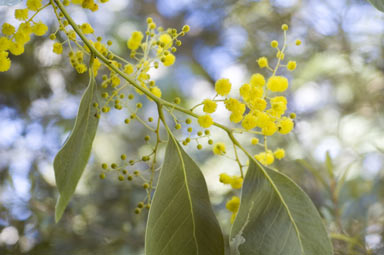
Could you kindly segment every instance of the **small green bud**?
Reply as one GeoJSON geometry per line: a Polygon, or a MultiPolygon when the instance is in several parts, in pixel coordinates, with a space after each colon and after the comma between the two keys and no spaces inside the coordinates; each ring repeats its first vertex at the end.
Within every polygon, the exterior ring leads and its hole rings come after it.
{"type": "Polygon", "coordinates": [[[174,100],[175,105],[176,104],[180,104],[181,100],[179,97],[176,97],[174,100]]]}

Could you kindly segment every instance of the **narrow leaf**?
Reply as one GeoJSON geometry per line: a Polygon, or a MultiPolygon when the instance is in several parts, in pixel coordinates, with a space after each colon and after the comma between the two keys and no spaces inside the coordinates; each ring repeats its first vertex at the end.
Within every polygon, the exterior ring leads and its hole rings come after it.
{"type": "Polygon", "coordinates": [[[56,222],[59,221],[75,190],[81,176],[88,161],[91,151],[98,124],[98,119],[94,115],[92,104],[97,100],[96,95],[96,83],[91,70],[90,72],[90,82],[83,95],[80,104],[74,127],[69,137],[61,149],[57,154],[54,160],[54,167],[56,183],[60,194],[56,205],[55,218],[56,222]]]}
{"type": "Polygon", "coordinates": [[[146,255],[170,255],[174,254],[193,255],[224,255],[224,245],[223,236],[220,227],[212,209],[205,180],[199,168],[180,146],[171,133],[169,133],[169,140],[162,169],[154,196],[149,214],[146,232],[145,245],[146,255]]]}
{"type": "Polygon", "coordinates": [[[333,255],[332,246],[328,237],[320,216],[309,197],[295,183],[282,173],[272,170],[263,168],[256,162],[250,158],[250,165],[244,181],[241,198],[240,208],[231,231],[231,246],[232,254],[241,255],[327,255],[333,255]]]}
{"type": "Polygon", "coordinates": [[[368,2],[369,2],[377,9],[382,12],[384,12],[384,0],[368,0],[368,2]]]}

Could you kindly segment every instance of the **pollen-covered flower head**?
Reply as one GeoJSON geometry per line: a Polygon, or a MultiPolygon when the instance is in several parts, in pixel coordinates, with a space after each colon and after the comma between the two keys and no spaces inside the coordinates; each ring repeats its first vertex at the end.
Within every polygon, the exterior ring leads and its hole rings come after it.
{"type": "Polygon", "coordinates": [[[285,91],[288,87],[288,79],[282,76],[273,76],[271,77],[270,77],[267,83],[267,87],[270,91],[275,92],[281,92],[285,91]]]}
{"type": "Polygon", "coordinates": [[[226,152],[226,147],[224,143],[220,142],[218,143],[216,143],[213,147],[213,153],[216,155],[224,155],[226,152]]]}
{"type": "Polygon", "coordinates": [[[201,127],[205,128],[209,128],[213,123],[213,120],[211,116],[209,115],[203,115],[198,117],[198,123],[201,127]]]}
{"type": "Polygon", "coordinates": [[[142,32],[138,31],[134,31],[131,35],[130,39],[128,40],[127,45],[130,50],[136,50],[140,47],[141,43],[142,40],[144,36],[143,36],[142,32]]]}
{"type": "Polygon", "coordinates": [[[228,95],[231,89],[231,85],[232,86],[229,80],[230,79],[222,78],[218,80],[217,80],[215,84],[215,89],[218,95],[224,96],[228,95]]]}
{"type": "Polygon", "coordinates": [[[217,103],[214,101],[209,99],[205,99],[203,102],[204,108],[203,106],[203,111],[207,113],[213,113],[215,112],[217,107],[217,103]]]}

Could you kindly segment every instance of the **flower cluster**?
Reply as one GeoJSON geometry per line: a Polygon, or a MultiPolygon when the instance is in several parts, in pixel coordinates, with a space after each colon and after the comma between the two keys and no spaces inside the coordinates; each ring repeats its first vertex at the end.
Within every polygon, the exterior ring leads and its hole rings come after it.
{"type": "Polygon", "coordinates": [[[0,45],[0,72],[4,72],[9,70],[11,66],[11,61],[9,57],[9,53],[16,56],[24,53],[24,48],[25,44],[29,42],[32,34],[39,36],[43,36],[48,31],[48,27],[40,21],[34,21],[34,16],[48,5],[43,6],[42,0],[27,0],[27,8],[23,9],[16,9],[14,13],[14,17],[22,23],[17,28],[12,25],[8,23],[4,23],[1,28],[0,45]]]}
{"type": "MultiPolygon", "coordinates": [[[[269,165],[285,157],[285,151],[280,148],[273,151],[268,148],[267,138],[279,133],[283,135],[290,133],[294,127],[294,112],[287,116],[287,97],[277,94],[287,91],[290,81],[278,71],[282,66],[288,71],[295,71],[297,62],[291,60],[283,64],[285,57],[287,24],[282,26],[284,33],[284,42],[282,48],[275,39],[270,46],[276,50],[276,65],[272,68],[267,57],[260,57],[257,61],[260,68],[269,70],[272,75],[266,76],[260,73],[253,73],[248,82],[240,86],[239,91],[240,97],[236,98],[230,95],[233,88],[230,80],[226,78],[218,79],[215,83],[216,95],[212,98],[204,98],[200,103],[188,110],[178,106],[181,98],[175,98],[173,104],[161,99],[162,92],[150,75],[151,68],[168,67],[175,64],[177,47],[182,45],[180,38],[191,30],[187,24],[179,31],[173,28],[164,29],[156,24],[152,18],[146,18],[147,27],[145,32],[133,31],[125,43],[129,53],[129,59],[118,56],[111,51],[112,41],[104,41],[102,37],[95,35],[95,30],[88,22],[77,26],[63,7],[72,4],[79,5],[85,9],[96,11],[99,7],[95,0],[64,0],[59,2],[51,0],[44,5],[42,0],[27,0],[25,9],[16,9],[14,15],[21,23],[17,28],[7,22],[1,26],[0,47],[0,72],[8,71],[11,66],[10,54],[19,55],[23,53],[25,44],[30,40],[31,35],[42,36],[48,32],[48,27],[40,21],[35,21],[36,15],[46,7],[51,6],[59,24],[58,29],[49,35],[53,46],[52,51],[58,55],[67,54],[71,65],[80,75],[90,70],[100,83],[100,99],[93,103],[96,112],[94,116],[99,119],[102,113],[107,113],[113,108],[117,110],[127,109],[128,115],[123,121],[127,125],[134,121],[138,122],[151,132],[144,139],[151,151],[134,159],[127,160],[127,155],[121,154],[121,163],[102,164],[100,178],[104,179],[108,173],[117,173],[119,181],[142,181],[142,186],[147,192],[147,197],[138,204],[135,213],[140,213],[142,209],[150,207],[156,167],[158,146],[162,141],[159,130],[161,120],[160,115],[154,127],[154,117],[142,118],[140,112],[143,105],[139,100],[146,97],[151,101],[155,101],[158,105],[167,103],[164,108],[174,118],[176,130],[182,129],[182,125],[172,111],[176,109],[197,118],[197,123],[202,129],[195,132],[190,118],[185,119],[188,135],[181,143],[186,146],[192,141],[196,141],[198,150],[204,148],[199,139],[206,137],[214,155],[226,156],[227,150],[224,142],[214,143],[210,136],[210,126],[215,125],[227,131],[233,143],[235,158],[240,168],[240,175],[231,176],[225,173],[220,174],[220,182],[234,189],[242,189],[244,173],[242,169],[245,165],[240,161],[236,148],[245,149],[234,139],[233,133],[252,133],[251,145],[263,147],[254,156],[262,165],[269,165]],[[228,128],[214,122],[212,115],[218,108],[219,103],[223,104],[228,112],[228,118],[236,127],[228,128]],[[137,168],[138,161],[151,170],[143,175],[137,168]],[[201,106],[204,114],[198,116],[192,110],[201,106]],[[151,142],[151,135],[156,137],[156,142],[151,142]],[[85,63],[90,59],[90,67],[85,63]],[[94,39],[88,39],[89,34],[94,39]]],[[[226,207],[232,214],[232,223],[238,211],[240,202],[239,197],[235,196],[227,202],[226,207]]],[[[302,42],[298,40],[294,43],[299,46],[302,42]]],[[[109,0],[99,0],[101,4],[109,0]]]]}
{"type": "MultiPolygon", "coordinates": [[[[287,78],[282,75],[278,75],[279,68],[284,67],[289,71],[296,70],[296,62],[291,60],[284,64],[282,62],[285,57],[285,50],[287,45],[286,38],[286,33],[288,26],[284,24],[281,29],[284,31],[284,43],[282,48],[279,48],[279,43],[275,40],[271,42],[271,47],[276,49],[276,64],[274,68],[270,67],[269,61],[267,57],[260,57],[257,61],[260,68],[269,70],[272,74],[268,78],[260,73],[255,73],[251,75],[250,80],[239,88],[240,98],[229,97],[232,86],[230,79],[222,78],[216,81],[215,86],[216,96],[212,99],[204,99],[201,104],[205,113],[198,118],[198,122],[201,127],[207,128],[214,124],[211,114],[215,112],[217,108],[217,103],[224,102],[225,107],[230,113],[229,118],[231,122],[241,124],[241,128],[236,128],[235,131],[242,133],[250,133],[258,136],[251,139],[252,145],[259,145],[264,147],[264,151],[255,155],[255,158],[264,165],[269,165],[273,163],[275,159],[282,159],[285,155],[284,149],[279,149],[273,152],[267,147],[267,137],[274,135],[278,133],[285,135],[291,132],[294,126],[294,120],[295,115],[293,112],[288,116],[285,115],[287,110],[287,97],[275,94],[286,91],[289,86],[289,82],[287,78]],[[258,138],[262,137],[265,142],[261,145],[258,138]]],[[[301,41],[297,40],[295,45],[300,45],[301,41]]],[[[214,154],[220,154],[215,151],[216,149],[214,148],[214,154]]]]}
{"type": "MultiPolygon", "coordinates": [[[[287,117],[287,97],[278,94],[287,90],[289,86],[289,80],[283,75],[279,73],[280,68],[284,68],[290,72],[296,70],[296,62],[291,60],[284,64],[285,52],[287,45],[286,32],[289,27],[285,24],[281,26],[284,33],[284,42],[281,49],[277,40],[271,41],[271,47],[276,50],[276,65],[272,68],[267,57],[261,57],[256,60],[260,69],[266,69],[272,73],[267,77],[260,73],[256,73],[252,74],[248,82],[240,86],[239,90],[240,98],[230,97],[232,86],[230,80],[226,78],[222,78],[216,81],[215,86],[216,95],[212,98],[207,98],[191,109],[194,109],[199,106],[203,106],[203,112],[206,114],[198,116],[198,124],[204,128],[208,128],[215,123],[210,115],[216,111],[218,103],[224,103],[225,107],[229,113],[229,120],[233,123],[242,126],[231,129],[235,133],[248,133],[254,135],[251,139],[251,145],[261,147],[262,151],[254,155],[255,159],[264,165],[271,165],[276,159],[279,160],[285,157],[285,153],[284,149],[279,148],[273,151],[268,148],[267,138],[278,133],[284,135],[288,134],[293,130],[295,114],[291,113],[287,117]]],[[[220,176],[220,182],[231,185],[232,189],[241,189],[243,182],[243,174],[242,169],[243,165],[239,160],[235,147],[235,156],[240,168],[241,176],[230,176],[224,172],[220,176]]],[[[233,213],[232,220],[234,219],[238,209],[239,197],[233,197],[227,204],[227,209],[233,213]]],[[[216,143],[212,150],[215,155],[224,155],[226,151],[224,143],[216,143]]],[[[300,45],[302,41],[296,40],[295,45],[300,45]]]]}

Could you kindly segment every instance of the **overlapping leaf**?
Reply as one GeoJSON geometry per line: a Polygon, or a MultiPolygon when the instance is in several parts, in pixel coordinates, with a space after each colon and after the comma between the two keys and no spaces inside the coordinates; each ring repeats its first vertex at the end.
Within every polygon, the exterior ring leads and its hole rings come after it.
{"type": "Polygon", "coordinates": [[[380,11],[384,12],[384,0],[368,0],[370,3],[380,11]]]}
{"type": "Polygon", "coordinates": [[[57,154],[54,160],[54,167],[56,183],[60,194],[56,206],[55,218],[56,222],[59,221],[75,190],[81,176],[88,161],[91,151],[98,124],[98,119],[94,115],[92,104],[97,100],[96,95],[96,83],[93,75],[93,71],[90,71],[90,82],[83,95],[80,104],[74,127],[69,137],[61,149],[57,154]]]}
{"type": "Polygon", "coordinates": [[[189,255],[224,255],[224,246],[223,237],[218,223],[211,206],[205,181],[203,176],[200,170],[196,164],[185,152],[170,133],[164,162],[154,196],[149,214],[146,232],[145,245],[146,255],[174,255],[178,254],[189,255]]]}
{"type": "Polygon", "coordinates": [[[332,246],[326,232],[319,214],[309,197],[291,180],[283,174],[273,170],[263,168],[257,163],[250,158],[250,165],[244,181],[239,212],[231,231],[231,247],[232,255],[333,255],[332,246]]]}

